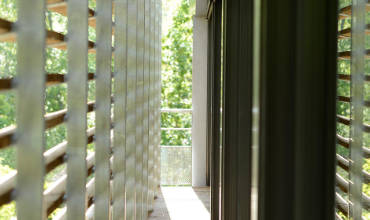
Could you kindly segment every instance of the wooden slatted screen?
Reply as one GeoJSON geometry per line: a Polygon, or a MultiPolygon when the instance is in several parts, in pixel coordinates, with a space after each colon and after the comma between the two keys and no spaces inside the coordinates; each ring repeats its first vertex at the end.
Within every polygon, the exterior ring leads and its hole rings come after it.
{"type": "Polygon", "coordinates": [[[336,200],[337,206],[336,217],[338,220],[345,219],[370,219],[370,214],[370,133],[369,126],[370,122],[369,99],[369,80],[368,55],[369,49],[367,41],[369,30],[369,15],[370,3],[366,0],[354,0],[352,1],[340,1],[338,32],[338,72],[337,123],[337,149],[336,200]]]}
{"type": "Polygon", "coordinates": [[[9,175],[0,177],[0,207],[16,201],[17,216],[18,220],[55,219],[147,219],[148,213],[151,209],[159,181],[160,105],[160,80],[161,53],[160,48],[161,0],[95,0],[96,8],[88,8],[89,0],[18,0],[18,21],[14,23],[5,19],[0,19],[0,41],[17,44],[17,72],[15,78],[0,78],[0,91],[4,93],[17,91],[17,105],[16,124],[0,129],[0,150],[16,147],[17,155],[17,170],[9,175]],[[57,111],[45,114],[45,87],[66,84],[67,90],[67,108],[57,111]],[[49,72],[45,72],[45,55],[47,47],[67,51],[67,74],[49,72]],[[45,131],[64,124],[67,129],[66,140],[45,151],[45,131]],[[67,20],[66,34],[46,29],[46,15],[49,12],[57,13],[67,20]],[[61,170],[56,180],[46,185],[43,177],[57,170],[61,170]],[[93,56],[96,72],[89,72],[88,64],[93,56]],[[88,123],[88,115],[94,115],[93,125],[88,123]],[[94,94],[90,94],[91,83],[96,86],[94,94]]]}

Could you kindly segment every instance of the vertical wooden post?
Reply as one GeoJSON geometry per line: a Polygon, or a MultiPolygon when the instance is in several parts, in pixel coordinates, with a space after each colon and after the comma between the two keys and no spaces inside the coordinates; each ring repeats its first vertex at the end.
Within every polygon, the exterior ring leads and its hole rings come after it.
{"type": "Polygon", "coordinates": [[[364,159],[363,154],[363,132],[364,110],[363,102],[364,98],[364,85],[365,63],[365,51],[366,47],[365,40],[366,18],[367,12],[366,8],[367,6],[367,2],[363,0],[352,0],[352,20],[351,28],[352,32],[351,34],[352,38],[351,67],[351,118],[352,118],[350,134],[350,150],[349,177],[352,184],[349,184],[349,199],[352,204],[349,211],[349,217],[355,220],[361,220],[362,218],[363,201],[362,197],[363,181],[363,163],[364,159]]]}
{"type": "Polygon", "coordinates": [[[127,6],[128,0],[115,0],[115,40],[114,45],[115,49],[114,72],[115,72],[114,83],[114,129],[113,152],[113,171],[112,169],[113,177],[113,209],[112,220],[120,220],[125,218],[126,186],[126,119],[127,75],[127,6]]]}
{"type": "Polygon", "coordinates": [[[67,131],[67,188],[66,192],[67,200],[67,220],[79,220],[85,219],[86,201],[86,180],[87,176],[86,167],[86,155],[87,137],[86,133],[87,125],[87,86],[88,58],[88,0],[70,0],[68,3],[68,41],[67,45],[68,53],[68,108],[67,131]]]}
{"type": "Polygon", "coordinates": [[[18,64],[17,69],[17,111],[16,115],[17,119],[17,186],[16,184],[17,194],[16,200],[17,208],[17,218],[20,220],[38,220],[45,218],[45,211],[43,206],[44,166],[43,154],[45,142],[44,139],[44,119],[45,75],[44,66],[45,60],[44,56],[45,50],[45,0],[18,0],[17,47],[17,60],[18,64]]]}
{"type": "Polygon", "coordinates": [[[150,210],[154,209],[153,208],[155,183],[154,182],[155,163],[154,142],[154,96],[154,40],[154,25],[155,11],[154,4],[155,0],[150,0],[150,12],[151,10],[150,18],[150,43],[149,62],[150,60],[149,67],[149,159],[148,163],[149,169],[149,202],[150,210]]]}
{"type": "Polygon", "coordinates": [[[135,179],[136,171],[136,122],[137,124],[136,115],[136,88],[137,66],[137,0],[128,0],[128,9],[127,13],[128,17],[127,40],[127,72],[126,109],[126,220],[132,220],[135,218],[136,198],[136,183],[135,179]]]}
{"type": "Polygon", "coordinates": [[[112,80],[111,76],[112,66],[111,68],[112,60],[112,0],[97,0],[96,31],[97,42],[96,51],[96,108],[95,112],[96,116],[96,127],[95,158],[95,200],[94,205],[95,219],[110,219],[110,183],[111,171],[110,167],[111,147],[111,84],[112,80]]]}
{"type": "Polygon", "coordinates": [[[145,8],[144,35],[145,33],[144,42],[144,81],[143,114],[143,145],[144,149],[143,154],[143,178],[142,182],[143,186],[142,191],[143,189],[143,202],[142,219],[145,220],[147,219],[148,211],[148,196],[149,192],[148,188],[149,184],[149,174],[148,170],[149,166],[148,167],[149,161],[149,91],[149,74],[150,68],[149,70],[150,61],[149,63],[150,53],[150,0],[145,0],[145,8]]]}
{"type": "Polygon", "coordinates": [[[144,0],[137,0],[138,7],[137,10],[137,37],[136,41],[137,45],[137,58],[136,93],[136,220],[141,220],[142,214],[142,187],[143,157],[143,104],[144,80],[143,76],[144,66],[144,20],[144,0]]]}

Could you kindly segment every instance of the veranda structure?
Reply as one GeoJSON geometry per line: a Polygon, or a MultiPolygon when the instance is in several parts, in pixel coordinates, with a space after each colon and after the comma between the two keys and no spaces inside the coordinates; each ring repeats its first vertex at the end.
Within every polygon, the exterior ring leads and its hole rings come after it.
{"type": "MultiPolygon", "coordinates": [[[[211,218],[229,220],[267,220],[294,219],[299,220],[368,219],[370,206],[369,194],[366,190],[369,186],[370,176],[363,166],[369,160],[369,106],[368,93],[369,71],[367,65],[369,49],[366,45],[366,37],[369,32],[368,17],[369,4],[367,0],[355,0],[339,5],[337,0],[313,0],[307,1],[285,0],[198,0],[194,24],[194,74],[194,88],[204,88],[194,93],[193,157],[202,169],[204,181],[199,182],[211,185],[211,218]],[[335,107],[338,103],[348,103],[350,115],[338,115],[335,107]],[[347,83],[349,88],[345,96],[336,90],[339,83],[347,83]],[[351,40],[351,47],[342,49],[340,45],[343,40],[351,40]],[[344,125],[349,132],[345,136],[335,129],[344,125]],[[342,66],[350,66],[350,72],[340,72],[342,66]],[[341,148],[348,149],[348,155],[337,153],[341,148]]],[[[17,147],[17,172],[0,181],[0,206],[16,200],[18,219],[44,219],[58,207],[64,207],[56,215],[55,219],[145,219],[152,207],[159,183],[160,99],[160,40],[161,0],[97,0],[96,12],[89,8],[86,0],[18,0],[18,20],[16,24],[0,19],[0,40],[17,42],[18,48],[18,73],[15,79],[0,79],[0,90],[14,89],[17,93],[17,125],[0,130],[0,148],[17,147]],[[58,83],[68,83],[68,109],[44,115],[44,87],[58,83]],[[44,72],[44,47],[52,47],[68,50],[68,75],[44,72]],[[45,29],[45,9],[58,12],[68,17],[68,36],[45,29]],[[67,125],[67,140],[44,153],[44,131],[62,123],[67,125]],[[68,172],[50,187],[44,190],[44,175],[65,162],[68,172]],[[96,102],[87,102],[86,85],[88,80],[96,80],[96,102]],[[96,73],[87,73],[87,53],[96,53],[96,73]],[[86,113],[96,112],[96,128],[87,129],[86,113]],[[87,26],[96,28],[97,42],[88,41],[87,26]],[[86,144],[95,142],[96,150],[94,154],[86,154],[86,144]]]]}

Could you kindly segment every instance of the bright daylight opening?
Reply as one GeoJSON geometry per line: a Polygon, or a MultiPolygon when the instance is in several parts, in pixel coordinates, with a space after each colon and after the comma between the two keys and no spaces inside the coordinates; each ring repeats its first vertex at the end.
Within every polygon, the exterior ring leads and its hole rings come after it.
{"type": "Polygon", "coordinates": [[[210,219],[210,202],[209,187],[192,187],[192,144],[192,120],[193,116],[192,89],[192,67],[193,45],[193,17],[195,14],[195,0],[164,0],[162,4],[162,70],[161,137],[161,191],[154,205],[154,210],[149,219],[160,219],[183,220],[181,219],[205,220],[210,219]]]}

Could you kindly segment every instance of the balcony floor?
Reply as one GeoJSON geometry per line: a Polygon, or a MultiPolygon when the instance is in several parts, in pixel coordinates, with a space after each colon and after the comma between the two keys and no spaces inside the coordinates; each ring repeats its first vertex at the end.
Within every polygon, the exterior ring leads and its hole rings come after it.
{"type": "Polygon", "coordinates": [[[154,207],[154,211],[149,215],[149,220],[210,220],[210,191],[209,187],[194,188],[192,187],[161,187],[161,191],[158,197],[155,201],[154,207]]]}

